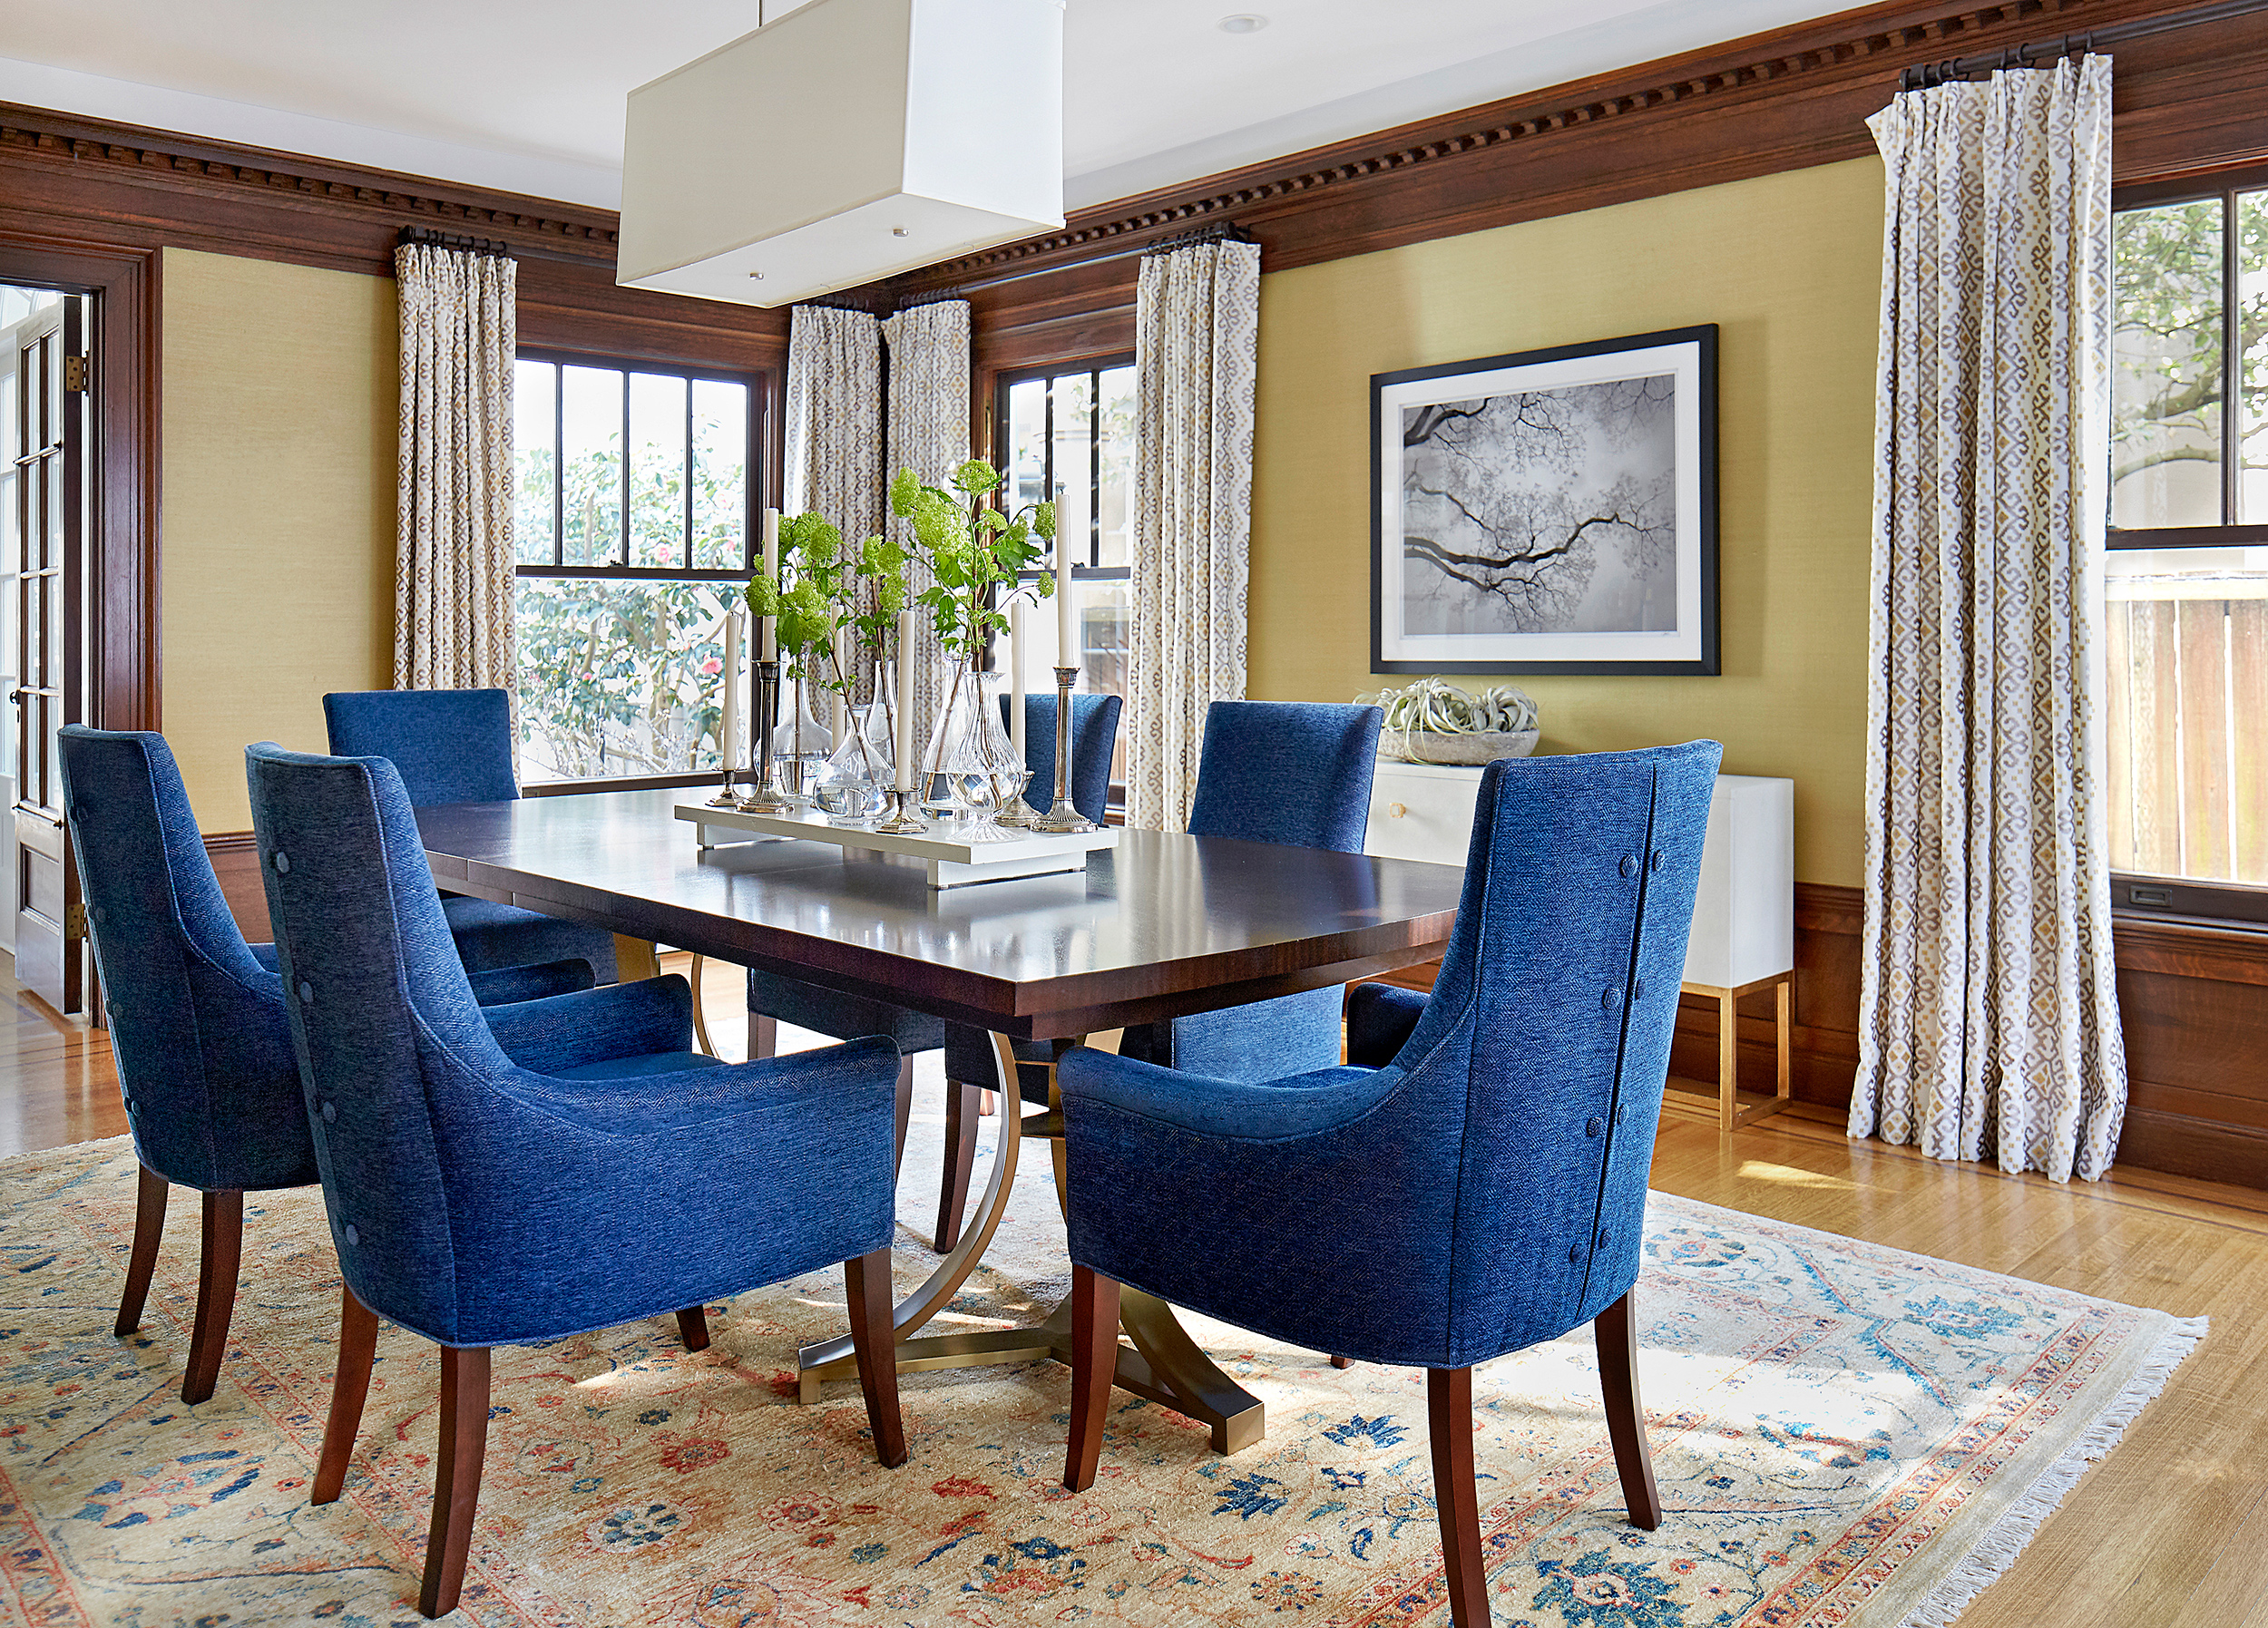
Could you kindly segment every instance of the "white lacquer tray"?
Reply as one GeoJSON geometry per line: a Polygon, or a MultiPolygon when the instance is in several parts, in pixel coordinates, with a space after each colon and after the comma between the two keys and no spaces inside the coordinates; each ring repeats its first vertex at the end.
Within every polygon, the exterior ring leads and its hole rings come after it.
{"type": "Polygon", "coordinates": [[[742,813],[696,804],[678,804],[675,817],[696,825],[702,848],[718,845],[717,832],[723,830],[825,843],[843,848],[912,857],[924,862],[931,887],[946,888],[977,882],[1084,870],[1090,852],[1115,848],[1118,830],[1110,826],[1080,834],[1022,833],[1004,842],[971,843],[941,834],[903,835],[829,825],[823,818],[742,813]]]}

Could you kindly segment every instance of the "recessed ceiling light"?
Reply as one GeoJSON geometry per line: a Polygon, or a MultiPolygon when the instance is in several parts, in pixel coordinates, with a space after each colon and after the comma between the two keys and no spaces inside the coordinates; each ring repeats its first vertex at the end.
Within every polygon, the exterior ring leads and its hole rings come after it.
{"type": "Polygon", "coordinates": [[[1268,19],[1263,15],[1245,13],[1227,15],[1218,20],[1217,27],[1223,32],[1234,34],[1253,34],[1267,26],[1268,19]]]}

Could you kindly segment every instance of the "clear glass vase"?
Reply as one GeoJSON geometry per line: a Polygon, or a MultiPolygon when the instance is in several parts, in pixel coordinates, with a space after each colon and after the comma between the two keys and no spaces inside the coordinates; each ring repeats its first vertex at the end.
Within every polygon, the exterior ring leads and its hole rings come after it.
{"type": "Polygon", "coordinates": [[[816,774],[813,787],[815,800],[832,825],[844,828],[867,828],[881,813],[894,773],[887,719],[878,703],[849,707],[850,725],[842,742],[816,774]]]}
{"type": "Polygon", "coordinates": [[[1030,772],[1014,752],[1002,722],[998,699],[1002,674],[974,671],[962,661],[946,661],[939,673],[939,715],[921,762],[924,781],[943,801],[948,811],[944,833],[965,843],[1016,841],[1022,833],[998,825],[997,817],[1022,792],[1030,772]]]}
{"type": "Polygon", "coordinates": [[[772,735],[773,756],[779,770],[779,782],[792,804],[807,807],[813,801],[816,781],[835,746],[830,729],[811,713],[808,683],[790,678],[782,682],[780,717],[772,735]]]}

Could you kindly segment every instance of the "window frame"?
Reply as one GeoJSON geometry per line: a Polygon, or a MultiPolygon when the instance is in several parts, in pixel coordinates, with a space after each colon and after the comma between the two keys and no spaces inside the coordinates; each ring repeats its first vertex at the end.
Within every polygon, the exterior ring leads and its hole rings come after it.
{"type": "MultiPolygon", "coordinates": [[[[563,390],[554,382],[552,444],[553,453],[552,563],[530,565],[516,559],[520,541],[514,538],[513,580],[588,580],[618,582],[748,581],[757,572],[760,555],[760,519],[770,500],[772,461],[767,455],[776,379],[773,371],[543,345],[515,346],[514,360],[563,366],[596,367],[621,371],[624,381],[622,483],[619,511],[617,559],[609,565],[564,564],[563,482],[557,473],[563,447],[563,390]],[[687,379],[688,453],[690,457],[691,381],[742,384],[748,393],[744,466],[746,470],[742,563],[735,569],[691,566],[691,482],[686,482],[688,564],[677,568],[628,565],[631,460],[629,455],[629,377],[637,372],[687,379]]],[[[522,795],[530,796],[712,785],[719,771],[703,770],[659,775],[545,780],[523,784],[522,795]]]]}
{"type": "MultiPolygon", "coordinates": [[[[1089,445],[1090,538],[1086,565],[1073,561],[1071,575],[1074,584],[1085,581],[1130,581],[1133,539],[1129,537],[1129,564],[1116,567],[1097,565],[1100,546],[1101,373],[1136,366],[1136,353],[1129,348],[1090,357],[1075,356],[997,371],[993,377],[990,438],[995,465],[1005,472],[1012,467],[1012,451],[1009,444],[1010,391],[1015,385],[1084,374],[1091,377],[1089,445]]],[[[1047,414],[1042,433],[1049,474],[1053,474],[1054,391],[1047,392],[1047,414]]],[[[1123,782],[1111,781],[1107,796],[1108,813],[1116,817],[1110,823],[1122,823],[1127,791],[1123,782]]],[[[1019,573],[1018,586],[1054,574],[1052,565],[1043,564],[1019,573]]]]}
{"type": "MultiPolygon", "coordinates": [[[[2238,321],[2238,248],[2234,212],[2237,194],[2268,190],[2268,163],[2249,165],[2116,187],[2112,195],[2112,216],[2134,210],[2210,200],[2223,200],[2223,325],[2222,502],[2224,517],[2235,514],[2236,483],[2243,473],[2237,447],[2243,426],[2235,400],[2241,336],[2238,321]]],[[[2113,869],[2109,875],[2113,915],[2211,926],[2268,930],[2268,885],[2229,881],[2206,881],[2113,869]]],[[[2151,528],[2105,527],[2106,551],[2268,546],[2268,525],[2225,522],[2215,526],[2151,528]]]]}

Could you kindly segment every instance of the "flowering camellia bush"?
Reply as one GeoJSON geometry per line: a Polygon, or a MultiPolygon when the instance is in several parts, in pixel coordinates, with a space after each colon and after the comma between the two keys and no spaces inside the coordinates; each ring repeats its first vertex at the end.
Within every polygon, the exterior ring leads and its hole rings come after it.
{"type": "Polygon", "coordinates": [[[716,735],[720,726],[725,617],[741,585],[735,581],[672,581],[520,578],[515,619],[521,657],[520,717],[523,779],[533,781],[698,771],[721,766],[716,735]]]}

